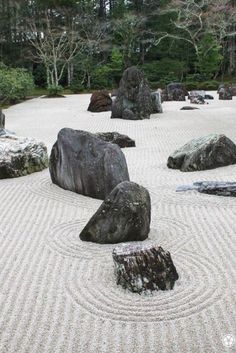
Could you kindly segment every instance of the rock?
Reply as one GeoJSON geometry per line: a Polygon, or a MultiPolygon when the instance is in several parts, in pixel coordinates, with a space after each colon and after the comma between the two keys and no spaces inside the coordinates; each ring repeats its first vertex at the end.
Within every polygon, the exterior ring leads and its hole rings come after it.
{"type": "Polygon", "coordinates": [[[158,90],[157,92],[152,92],[151,95],[153,104],[152,113],[152,114],[159,113],[163,113],[163,111],[161,101],[161,94],[158,90]]]}
{"type": "Polygon", "coordinates": [[[136,120],[149,119],[151,114],[159,110],[160,102],[157,107],[156,101],[157,97],[152,97],[151,91],[145,78],[142,72],[135,67],[130,67],[124,71],[119,87],[116,97],[112,104],[112,113],[111,118],[115,118],[131,120],[136,120]]]}
{"type": "Polygon", "coordinates": [[[118,93],[118,91],[119,90],[115,89],[111,92],[111,97],[116,97],[118,93]]]}
{"type": "Polygon", "coordinates": [[[204,99],[208,100],[212,100],[215,98],[211,95],[207,94],[206,93],[204,99]]]}
{"type": "Polygon", "coordinates": [[[5,113],[4,115],[1,109],[0,110],[0,128],[5,128],[5,113]]]}
{"type": "Polygon", "coordinates": [[[180,110],[199,110],[199,108],[195,107],[187,106],[182,107],[180,110]]]}
{"type": "Polygon", "coordinates": [[[144,187],[132,182],[124,181],[115,187],[105,200],[97,211],[92,217],[80,234],[80,240],[89,241],[99,243],[114,243],[139,240],[143,240],[147,238],[150,230],[151,210],[151,205],[149,193],[144,187]]]}
{"type": "Polygon", "coordinates": [[[192,90],[191,92],[190,90],[189,97],[199,97],[199,96],[203,98],[204,99],[206,95],[206,94],[204,90],[192,90]]]}
{"type": "Polygon", "coordinates": [[[194,97],[196,96],[190,96],[190,103],[193,104],[205,104],[205,101],[203,97],[201,96],[194,97]]]}
{"type": "Polygon", "coordinates": [[[193,183],[193,185],[182,186],[178,187],[176,191],[179,192],[191,190],[196,190],[201,193],[211,194],[219,196],[227,196],[236,197],[236,182],[212,181],[203,181],[201,182],[197,182],[193,183]]]}
{"type": "Polygon", "coordinates": [[[49,166],[52,182],[65,189],[88,196],[100,199],[104,199],[113,189],[116,185],[125,180],[129,180],[129,176],[125,157],[119,146],[104,141],[93,134],[87,132],[64,128],[59,132],[57,140],[52,149],[49,166]]]}
{"type": "Polygon", "coordinates": [[[212,169],[218,167],[230,165],[236,163],[236,145],[228,138],[224,135],[212,134],[207,136],[192,140],[179,149],[174,152],[168,159],[167,166],[174,169],[179,169],[184,172],[202,170],[212,169]]]}
{"type": "Polygon", "coordinates": [[[219,100],[232,100],[232,94],[230,88],[230,87],[225,85],[225,86],[220,88],[218,94],[219,92],[219,100]]]}
{"type": "Polygon", "coordinates": [[[94,92],[91,97],[90,102],[88,109],[88,111],[95,112],[100,112],[109,111],[111,110],[112,100],[108,92],[106,91],[97,91],[99,92],[94,92]]]}
{"type": "Polygon", "coordinates": [[[168,93],[166,88],[162,90],[161,91],[161,102],[169,101],[168,93]]]}
{"type": "Polygon", "coordinates": [[[106,132],[104,133],[96,133],[96,136],[103,140],[107,142],[112,142],[110,143],[117,144],[120,148],[131,147],[135,147],[135,141],[130,138],[130,137],[126,135],[120,134],[117,132],[106,132]]]}
{"type": "Polygon", "coordinates": [[[112,254],[115,268],[116,283],[126,289],[131,290],[129,291],[139,293],[157,290],[168,290],[173,289],[175,282],[179,277],[169,252],[165,251],[160,247],[150,244],[136,243],[134,244],[121,244],[114,249],[112,254]]]}
{"type": "Polygon", "coordinates": [[[40,171],[48,167],[48,160],[47,149],[43,142],[39,142],[32,138],[20,137],[13,135],[5,134],[0,136],[0,179],[11,178],[23,176],[36,172],[40,171]]]}
{"type": "Polygon", "coordinates": [[[217,91],[218,95],[219,94],[221,90],[222,93],[224,91],[220,89],[223,89],[221,88],[226,89],[228,95],[236,96],[236,84],[232,83],[233,84],[220,84],[217,91]]]}
{"type": "Polygon", "coordinates": [[[230,84],[230,89],[232,96],[236,96],[236,84],[230,84]]]}
{"type": "Polygon", "coordinates": [[[171,83],[167,85],[166,90],[168,96],[168,100],[171,101],[185,101],[185,96],[188,96],[188,92],[182,83],[171,83]]]}

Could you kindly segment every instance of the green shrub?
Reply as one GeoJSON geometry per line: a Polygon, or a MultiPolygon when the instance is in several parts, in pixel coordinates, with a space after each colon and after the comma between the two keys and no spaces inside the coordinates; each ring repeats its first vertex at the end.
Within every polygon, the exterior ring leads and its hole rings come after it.
{"type": "Polygon", "coordinates": [[[69,88],[70,88],[73,93],[76,94],[83,92],[85,89],[85,88],[81,82],[82,81],[78,78],[76,79],[74,79],[71,84],[69,88]]]}
{"type": "Polygon", "coordinates": [[[18,68],[9,68],[1,64],[0,69],[0,101],[4,102],[8,102],[12,103],[17,102],[23,99],[33,90],[34,86],[33,76],[28,72],[24,69],[18,68]]]}
{"type": "Polygon", "coordinates": [[[53,97],[62,96],[63,88],[61,85],[49,85],[47,89],[48,93],[49,98],[50,97],[53,97]]]}

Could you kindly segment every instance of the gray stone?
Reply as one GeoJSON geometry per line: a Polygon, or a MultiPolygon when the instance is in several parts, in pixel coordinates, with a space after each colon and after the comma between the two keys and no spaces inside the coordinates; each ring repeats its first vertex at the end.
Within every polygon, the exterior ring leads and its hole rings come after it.
{"type": "Polygon", "coordinates": [[[185,106],[180,109],[181,110],[197,110],[200,108],[188,106],[185,106]]]}
{"type": "Polygon", "coordinates": [[[0,128],[5,128],[5,113],[4,115],[1,109],[0,110],[0,128]]]}
{"type": "Polygon", "coordinates": [[[224,87],[219,88],[218,92],[219,94],[219,100],[232,100],[232,94],[229,86],[225,85],[224,87]]]}
{"type": "Polygon", "coordinates": [[[158,90],[157,92],[152,92],[151,94],[153,105],[152,113],[154,114],[157,113],[163,113],[163,111],[161,101],[161,94],[158,90]]]}
{"type": "Polygon", "coordinates": [[[212,181],[203,181],[199,182],[196,182],[191,185],[187,185],[179,186],[176,191],[181,192],[191,190],[195,190],[201,193],[211,194],[213,195],[230,197],[236,197],[236,182],[213,181],[212,181]]]}
{"type": "Polygon", "coordinates": [[[94,92],[91,97],[90,102],[88,109],[88,111],[95,112],[100,112],[109,111],[111,110],[112,100],[108,92],[106,91],[96,91],[98,92],[94,92]]]}
{"type": "Polygon", "coordinates": [[[174,152],[168,159],[167,166],[174,169],[179,169],[184,172],[211,169],[218,167],[230,165],[236,163],[236,145],[228,138],[224,135],[212,134],[207,136],[192,140],[179,149],[174,152]]]}
{"type": "Polygon", "coordinates": [[[41,142],[36,141],[35,139],[22,137],[18,137],[14,135],[5,134],[0,136],[0,179],[11,178],[23,176],[42,170],[48,167],[48,160],[47,149],[45,145],[41,142]]]}
{"type": "Polygon", "coordinates": [[[120,148],[131,147],[135,147],[135,141],[128,136],[126,135],[121,134],[117,132],[106,132],[104,133],[96,133],[96,136],[107,142],[112,142],[110,143],[117,144],[120,148]]]}
{"type": "Polygon", "coordinates": [[[162,249],[161,247],[155,246],[149,243],[144,244],[142,243],[133,243],[131,244],[121,244],[114,249],[112,254],[115,267],[116,283],[124,288],[137,293],[147,292],[157,290],[168,290],[173,289],[175,282],[179,277],[169,252],[162,249]]]}
{"type": "Polygon", "coordinates": [[[185,97],[188,96],[188,92],[185,87],[182,83],[171,83],[166,86],[167,100],[170,101],[185,101],[185,97]]]}
{"type": "Polygon", "coordinates": [[[104,199],[113,189],[116,185],[125,180],[129,180],[129,176],[125,157],[119,146],[104,141],[93,134],[87,132],[64,128],[59,132],[57,140],[52,149],[49,166],[52,182],[65,189],[88,196],[100,199],[104,199]]]}
{"type": "Polygon", "coordinates": [[[144,187],[132,182],[125,181],[116,186],[108,196],[97,211],[92,217],[80,234],[81,240],[99,243],[114,243],[139,240],[143,240],[147,238],[150,230],[151,212],[151,205],[149,193],[144,187]]]}
{"type": "Polygon", "coordinates": [[[111,118],[115,118],[131,120],[136,120],[149,119],[152,113],[160,112],[160,103],[157,104],[157,97],[152,97],[151,91],[145,78],[142,72],[135,67],[130,67],[124,71],[119,87],[116,97],[112,104],[112,113],[111,118]]]}

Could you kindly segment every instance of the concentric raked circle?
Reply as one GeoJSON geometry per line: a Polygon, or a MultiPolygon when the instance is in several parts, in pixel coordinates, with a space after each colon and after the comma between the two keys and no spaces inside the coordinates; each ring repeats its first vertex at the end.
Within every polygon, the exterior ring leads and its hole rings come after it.
{"type": "Polygon", "coordinates": [[[223,277],[220,269],[212,262],[207,258],[195,254],[182,251],[173,256],[173,260],[180,275],[180,279],[176,282],[173,290],[169,291],[158,291],[150,295],[140,295],[127,291],[116,285],[113,270],[113,265],[111,259],[102,264],[97,261],[93,261],[88,268],[86,261],[83,261],[73,267],[71,273],[66,279],[66,289],[68,294],[77,305],[92,314],[101,318],[118,321],[131,322],[152,322],[173,320],[194,315],[214,304],[224,296],[223,277]]]}
{"type": "MultiPolygon", "coordinates": [[[[107,261],[107,258],[110,258],[113,249],[115,245],[113,244],[100,244],[82,241],[80,240],[79,235],[81,231],[86,224],[88,220],[83,219],[83,220],[67,223],[59,224],[51,229],[51,231],[46,241],[48,246],[54,251],[64,256],[93,260],[93,259],[98,258],[102,261],[107,261]]],[[[166,247],[173,253],[184,246],[184,245],[190,238],[191,233],[187,225],[177,220],[165,217],[152,221],[155,228],[151,228],[149,236],[144,242],[149,242],[166,247]]]]}
{"type": "Polygon", "coordinates": [[[42,178],[27,185],[28,189],[39,196],[48,199],[55,200],[55,201],[74,206],[78,206],[83,208],[95,210],[99,207],[102,201],[100,200],[88,197],[63,189],[56,185],[51,182],[50,178],[42,178]]]}

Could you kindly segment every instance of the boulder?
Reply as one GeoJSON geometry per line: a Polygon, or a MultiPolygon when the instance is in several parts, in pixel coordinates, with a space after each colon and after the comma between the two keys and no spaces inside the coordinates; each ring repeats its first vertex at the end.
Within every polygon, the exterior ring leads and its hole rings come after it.
{"type": "Polygon", "coordinates": [[[151,114],[157,111],[157,106],[155,102],[156,97],[152,97],[151,91],[145,78],[142,72],[135,67],[130,67],[123,72],[122,78],[120,82],[118,91],[115,99],[112,104],[112,113],[111,118],[116,118],[130,120],[136,120],[149,119],[151,114]]]}
{"type": "Polygon", "coordinates": [[[135,141],[130,138],[130,137],[126,135],[120,134],[117,132],[106,132],[104,133],[96,133],[96,136],[103,140],[107,142],[112,142],[110,143],[117,144],[120,148],[131,147],[135,147],[135,141]]]}
{"type": "Polygon", "coordinates": [[[188,106],[184,106],[179,110],[197,110],[200,108],[188,106]]]}
{"type": "Polygon", "coordinates": [[[48,167],[48,160],[47,149],[43,142],[39,142],[32,138],[20,137],[14,135],[10,135],[5,130],[5,134],[0,135],[0,179],[11,178],[23,176],[42,170],[48,167]]]}
{"type": "Polygon", "coordinates": [[[147,243],[133,243],[129,244],[120,244],[114,249],[112,254],[115,267],[116,283],[124,288],[137,293],[148,292],[156,290],[169,290],[173,289],[175,282],[179,277],[169,252],[164,250],[160,247],[147,243]]]}
{"type": "Polygon", "coordinates": [[[229,86],[223,86],[225,87],[221,87],[219,90],[219,100],[232,100],[232,94],[229,86]]]}
{"type": "Polygon", "coordinates": [[[207,94],[206,93],[204,99],[208,100],[212,100],[215,98],[211,95],[207,94]]]}
{"type": "Polygon", "coordinates": [[[230,89],[232,96],[236,96],[236,83],[234,84],[230,84],[230,89]]]}
{"type": "Polygon", "coordinates": [[[179,149],[174,152],[168,159],[167,166],[174,169],[179,169],[184,172],[212,169],[218,167],[230,165],[236,163],[236,145],[228,138],[224,135],[212,134],[207,136],[192,140],[179,149]]]}
{"type": "Polygon", "coordinates": [[[188,92],[185,87],[182,83],[171,83],[167,85],[166,90],[168,96],[168,100],[171,101],[185,101],[185,97],[189,95],[188,92]]]}
{"type": "Polygon", "coordinates": [[[100,112],[109,111],[111,110],[112,100],[108,92],[106,91],[97,91],[99,92],[94,92],[91,97],[90,102],[88,109],[88,111],[93,112],[100,112]]]}
{"type": "MultiPolygon", "coordinates": [[[[218,95],[221,91],[221,95],[222,94],[225,92],[221,89],[226,89],[228,95],[236,96],[236,84],[232,83],[233,84],[220,84],[217,91],[218,95]]],[[[229,99],[231,99],[230,97],[229,99]]]]}
{"type": "Polygon", "coordinates": [[[205,104],[205,101],[203,97],[201,96],[196,96],[198,97],[194,96],[190,96],[190,103],[193,104],[205,104]]]}
{"type": "Polygon", "coordinates": [[[147,238],[150,230],[151,212],[151,205],[149,193],[144,187],[132,182],[124,181],[115,187],[105,200],[97,211],[92,217],[80,234],[80,240],[89,241],[99,243],[115,243],[139,240],[143,240],[147,238]]]}
{"type": "Polygon", "coordinates": [[[0,128],[5,128],[5,116],[0,108],[0,128]]]}
{"type": "Polygon", "coordinates": [[[163,113],[163,111],[161,101],[161,94],[158,90],[157,92],[152,92],[151,94],[153,106],[152,111],[153,114],[158,113],[163,113]]]}
{"type": "Polygon", "coordinates": [[[93,134],[92,133],[65,128],[59,132],[57,140],[52,149],[49,166],[52,182],[65,189],[88,196],[100,199],[104,199],[113,189],[116,185],[125,180],[129,180],[129,176],[125,157],[119,146],[104,141],[93,134]]]}
{"type": "Polygon", "coordinates": [[[199,96],[203,98],[204,99],[206,95],[205,91],[203,90],[194,90],[190,91],[189,95],[189,99],[191,97],[199,97],[199,96]]]}
{"type": "Polygon", "coordinates": [[[201,193],[211,194],[213,195],[231,197],[236,197],[236,182],[213,181],[212,181],[204,181],[200,182],[194,182],[193,185],[187,185],[179,186],[176,191],[179,192],[191,190],[195,190],[201,193]]]}

